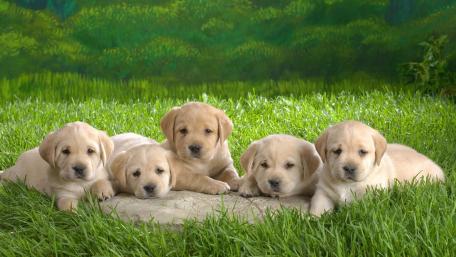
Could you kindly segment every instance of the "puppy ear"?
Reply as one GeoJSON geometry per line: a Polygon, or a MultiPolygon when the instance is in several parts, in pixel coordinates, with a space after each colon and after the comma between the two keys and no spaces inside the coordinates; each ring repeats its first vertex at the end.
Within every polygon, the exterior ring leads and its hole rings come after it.
{"type": "Polygon", "coordinates": [[[247,149],[242,155],[240,159],[240,162],[241,166],[247,174],[251,173],[254,165],[254,160],[260,143],[258,141],[254,141],[256,142],[251,143],[247,149]]]}
{"type": "Polygon", "coordinates": [[[304,175],[309,176],[316,172],[316,171],[320,166],[322,162],[320,157],[316,150],[314,145],[310,143],[304,142],[302,144],[301,155],[301,159],[302,165],[304,169],[304,175]]]}
{"type": "Polygon", "coordinates": [[[127,187],[126,183],[127,179],[126,168],[126,164],[128,159],[128,155],[126,151],[123,151],[118,154],[115,157],[111,163],[109,167],[110,170],[115,182],[120,189],[122,191],[126,191],[127,187]]]}
{"type": "Polygon", "coordinates": [[[171,189],[175,187],[177,179],[178,173],[177,161],[178,161],[172,152],[170,152],[167,156],[168,165],[170,170],[170,178],[169,185],[171,189]]]}
{"type": "Polygon", "coordinates": [[[223,111],[219,111],[218,115],[217,113],[218,127],[219,143],[222,145],[231,133],[233,128],[233,123],[223,111]]]}
{"type": "Polygon", "coordinates": [[[39,153],[43,160],[44,159],[52,168],[56,168],[56,159],[57,155],[56,151],[57,145],[57,135],[58,131],[56,131],[48,134],[42,142],[39,147],[39,153]]]}
{"type": "Polygon", "coordinates": [[[162,131],[165,135],[169,143],[173,146],[174,146],[174,133],[175,121],[178,114],[180,110],[180,107],[174,107],[167,113],[165,115],[161,120],[160,122],[160,126],[162,131]]]}
{"type": "Polygon", "coordinates": [[[375,163],[378,165],[380,165],[380,163],[386,151],[387,146],[387,142],[385,138],[377,131],[375,131],[372,135],[375,147],[375,163]]]}
{"type": "Polygon", "coordinates": [[[100,157],[103,163],[103,165],[106,165],[108,160],[112,153],[114,148],[114,144],[110,137],[104,132],[102,131],[100,131],[99,136],[99,143],[100,153],[100,157]]]}
{"type": "Polygon", "coordinates": [[[329,132],[327,129],[317,140],[315,143],[315,147],[323,163],[326,162],[327,146],[327,141],[329,133],[329,132]]]}

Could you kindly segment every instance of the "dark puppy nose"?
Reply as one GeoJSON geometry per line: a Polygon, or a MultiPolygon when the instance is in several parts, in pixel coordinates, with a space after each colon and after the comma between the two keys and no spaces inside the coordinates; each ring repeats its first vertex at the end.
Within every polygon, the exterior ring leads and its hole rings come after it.
{"type": "Polygon", "coordinates": [[[143,187],[146,192],[148,193],[152,193],[154,190],[156,186],[152,184],[149,184],[143,187]]]}
{"type": "Polygon", "coordinates": [[[201,146],[196,144],[193,144],[188,147],[193,154],[198,154],[200,151],[201,150],[201,146]]]}
{"type": "Polygon", "coordinates": [[[268,180],[268,182],[273,190],[276,189],[278,189],[280,185],[280,181],[279,181],[275,179],[272,179],[268,180]]]}
{"type": "Polygon", "coordinates": [[[75,175],[78,177],[82,177],[84,176],[84,172],[86,168],[86,167],[81,165],[77,165],[72,167],[75,172],[75,175]]]}
{"type": "Polygon", "coordinates": [[[346,174],[351,176],[355,174],[356,170],[356,167],[355,167],[351,165],[346,165],[348,166],[344,166],[343,169],[344,170],[346,174]]]}

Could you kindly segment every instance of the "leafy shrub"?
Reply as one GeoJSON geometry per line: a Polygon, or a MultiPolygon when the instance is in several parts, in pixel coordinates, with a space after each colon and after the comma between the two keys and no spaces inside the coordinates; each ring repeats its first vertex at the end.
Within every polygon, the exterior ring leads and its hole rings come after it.
{"type": "Polygon", "coordinates": [[[447,37],[446,35],[438,37],[431,37],[430,39],[419,44],[423,49],[423,59],[419,62],[411,62],[404,64],[403,71],[402,73],[406,83],[415,83],[422,87],[423,90],[427,92],[434,92],[438,89],[449,84],[449,77],[448,72],[446,69],[447,65],[447,61],[444,55],[444,48],[447,41],[447,37]]]}

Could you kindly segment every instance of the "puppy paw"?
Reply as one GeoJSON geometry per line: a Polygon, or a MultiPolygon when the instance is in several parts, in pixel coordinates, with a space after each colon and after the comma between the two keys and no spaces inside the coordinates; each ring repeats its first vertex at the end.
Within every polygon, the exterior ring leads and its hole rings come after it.
{"type": "Polygon", "coordinates": [[[234,179],[228,182],[229,187],[230,185],[230,190],[236,192],[239,190],[240,184],[240,179],[234,179]]]}
{"type": "Polygon", "coordinates": [[[240,195],[243,197],[249,198],[250,197],[259,196],[260,194],[260,192],[258,188],[256,187],[249,186],[245,184],[244,184],[240,186],[239,191],[240,195]]]}
{"type": "Polygon", "coordinates": [[[111,186],[110,188],[105,188],[104,190],[100,190],[96,195],[98,199],[98,200],[102,201],[107,200],[111,198],[115,195],[113,190],[111,186]]]}
{"type": "Polygon", "coordinates": [[[226,182],[218,181],[213,181],[215,182],[210,184],[212,185],[209,187],[208,188],[205,193],[209,194],[213,194],[215,195],[220,194],[227,193],[230,191],[230,187],[226,182]]]}
{"type": "Polygon", "coordinates": [[[61,198],[57,199],[57,207],[59,210],[71,212],[76,210],[78,202],[78,200],[77,199],[69,198],[61,198]]]}
{"type": "Polygon", "coordinates": [[[97,200],[103,201],[112,198],[115,194],[114,190],[111,183],[108,181],[103,180],[101,181],[97,181],[92,187],[92,194],[96,196],[99,199],[97,200]]]}

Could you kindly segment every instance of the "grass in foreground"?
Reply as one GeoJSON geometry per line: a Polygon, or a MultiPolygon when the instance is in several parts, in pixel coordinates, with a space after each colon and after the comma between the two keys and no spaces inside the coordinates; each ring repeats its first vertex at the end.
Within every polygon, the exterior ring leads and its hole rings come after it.
{"type": "MultiPolygon", "coordinates": [[[[373,92],[358,95],[346,94],[317,94],[300,97],[285,97],[269,98],[250,96],[234,100],[203,96],[190,99],[206,101],[225,110],[236,126],[230,139],[230,147],[237,168],[240,155],[251,141],[273,133],[288,133],[313,141],[330,124],[347,119],[361,120],[380,130],[389,141],[407,144],[428,155],[443,167],[449,180],[443,185],[422,185],[418,187],[401,186],[390,192],[373,192],[364,200],[339,210],[318,220],[291,210],[285,210],[267,217],[264,222],[252,225],[238,219],[224,215],[209,218],[203,223],[188,221],[180,232],[162,228],[153,223],[141,224],[129,224],[112,217],[103,216],[93,203],[86,203],[76,214],[58,213],[50,199],[16,185],[7,185],[0,189],[0,255],[8,256],[19,255],[35,256],[64,255],[97,255],[130,256],[134,255],[173,256],[220,256],[265,255],[280,256],[303,255],[359,256],[364,255],[409,256],[418,255],[451,256],[456,252],[455,185],[456,159],[456,107],[452,102],[404,93],[389,93],[373,92]]],[[[166,98],[154,101],[132,101],[128,103],[108,102],[101,100],[89,100],[82,102],[58,103],[24,100],[0,104],[0,169],[11,166],[21,152],[37,145],[48,132],[69,121],[84,120],[112,134],[130,131],[146,135],[159,140],[164,139],[159,130],[159,118],[173,106],[183,104],[185,100],[166,98]]]]}

